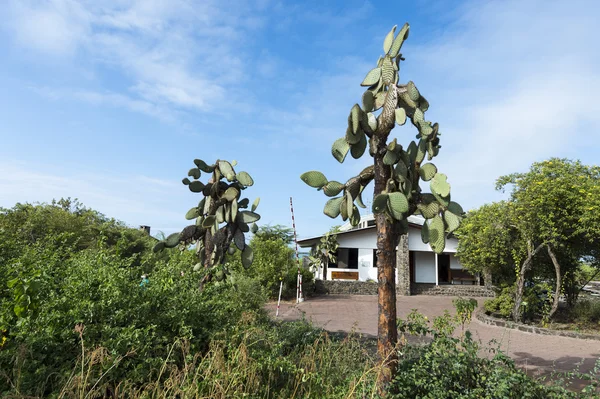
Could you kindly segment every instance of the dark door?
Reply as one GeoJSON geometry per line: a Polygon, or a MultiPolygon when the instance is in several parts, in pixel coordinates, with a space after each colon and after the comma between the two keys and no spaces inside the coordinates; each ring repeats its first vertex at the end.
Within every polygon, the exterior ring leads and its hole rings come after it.
{"type": "Polygon", "coordinates": [[[450,283],[450,256],[447,254],[438,255],[438,283],[450,283]]]}

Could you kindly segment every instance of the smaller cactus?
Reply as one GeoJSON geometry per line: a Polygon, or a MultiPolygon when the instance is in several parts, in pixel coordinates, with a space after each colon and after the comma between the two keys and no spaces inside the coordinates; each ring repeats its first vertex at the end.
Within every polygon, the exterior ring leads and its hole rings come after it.
{"type": "MultiPolygon", "coordinates": [[[[247,172],[236,173],[234,169],[238,162],[229,163],[223,160],[217,160],[214,165],[208,165],[198,158],[194,162],[196,167],[189,170],[188,175],[194,179],[193,181],[186,177],[182,181],[193,193],[201,193],[204,197],[199,201],[198,206],[191,208],[186,214],[186,219],[195,220],[194,224],[186,227],[179,233],[174,233],[170,235],[163,241],[158,242],[153,248],[155,252],[179,246],[183,251],[191,243],[196,242],[196,252],[201,263],[208,272],[203,279],[203,283],[214,277],[215,280],[224,279],[228,273],[226,268],[218,265],[224,262],[226,253],[230,253],[232,241],[244,252],[244,266],[248,267],[252,260],[252,250],[245,243],[244,233],[251,231],[247,223],[252,223],[253,232],[258,228],[254,222],[260,220],[260,215],[255,212],[259,201],[257,197],[252,206],[252,211],[238,211],[248,207],[250,201],[246,198],[240,198],[242,191],[255,183],[247,172]],[[198,180],[201,175],[201,171],[212,174],[210,180],[205,184],[198,180]],[[213,251],[207,253],[209,247],[213,251]]],[[[196,264],[193,269],[199,270],[196,264]]]]}

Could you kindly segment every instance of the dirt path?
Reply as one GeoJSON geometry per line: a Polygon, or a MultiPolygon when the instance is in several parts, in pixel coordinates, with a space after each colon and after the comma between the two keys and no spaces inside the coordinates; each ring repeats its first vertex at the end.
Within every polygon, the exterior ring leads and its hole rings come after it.
{"type": "MultiPolygon", "coordinates": [[[[515,360],[521,366],[536,374],[549,374],[552,370],[561,371],[574,370],[579,363],[580,371],[588,371],[593,369],[596,360],[600,358],[600,341],[534,334],[511,329],[492,326],[473,320],[468,327],[475,337],[485,345],[494,339],[499,345],[501,349],[515,360]]],[[[318,326],[330,331],[348,332],[352,330],[366,335],[377,336],[377,296],[334,296],[312,298],[298,305],[287,303],[281,305],[280,318],[287,320],[295,320],[304,317],[318,326]]],[[[414,308],[430,318],[441,315],[447,310],[453,315],[455,311],[452,302],[453,297],[420,296],[400,297],[398,301],[398,317],[403,318],[414,308]]],[[[271,303],[268,307],[274,316],[276,305],[271,303]]],[[[479,305],[483,304],[483,299],[478,299],[479,305]]]]}

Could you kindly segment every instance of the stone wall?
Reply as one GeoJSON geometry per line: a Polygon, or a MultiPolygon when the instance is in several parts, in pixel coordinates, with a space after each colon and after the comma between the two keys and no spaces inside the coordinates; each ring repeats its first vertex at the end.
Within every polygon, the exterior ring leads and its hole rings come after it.
{"type": "Polygon", "coordinates": [[[397,253],[396,265],[398,278],[396,290],[397,295],[404,296],[411,295],[410,278],[409,252],[408,243],[408,235],[406,234],[400,237],[397,253]]]}
{"type": "MultiPolygon", "coordinates": [[[[478,297],[495,297],[495,292],[491,289],[484,286],[470,285],[451,285],[435,286],[435,284],[412,284],[410,294],[415,295],[419,294],[428,295],[478,297]]],[[[328,281],[319,280],[315,280],[315,288],[314,295],[325,295],[329,294],[338,295],[377,295],[378,285],[374,282],[348,281],[326,280],[328,281]]],[[[398,285],[396,290],[398,295],[407,295],[406,291],[402,291],[402,287],[398,285]]]]}
{"type": "Polygon", "coordinates": [[[500,319],[485,314],[484,309],[479,309],[476,314],[476,318],[483,323],[495,326],[515,329],[520,331],[538,334],[561,336],[573,338],[595,340],[600,341],[600,335],[580,333],[575,331],[565,330],[555,330],[513,322],[508,320],[500,319]]]}
{"type": "Polygon", "coordinates": [[[346,281],[326,280],[327,281],[319,280],[315,280],[315,294],[318,295],[334,294],[353,295],[377,295],[378,284],[374,282],[346,281]]]}
{"type": "Polygon", "coordinates": [[[487,297],[495,297],[495,293],[493,289],[485,286],[471,285],[445,285],[437,286],[433,284],[420,283],[411,285],[411,291],[413,295],[421,294],[426,295],[451,296],[487,297]]]}

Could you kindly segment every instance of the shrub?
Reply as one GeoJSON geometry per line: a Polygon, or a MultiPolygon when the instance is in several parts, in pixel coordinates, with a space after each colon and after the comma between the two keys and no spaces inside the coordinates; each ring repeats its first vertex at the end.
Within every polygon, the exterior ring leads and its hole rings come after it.
{"type": "MultiPolygon", "coordinates": [[[[3,299],[0,319],[5,327],[8,339],[0,352],[0,369],[8,372],[0,381],[0,391],[9,389],[9,381],[19,381],[21,391],[33,395],[43,395],[53,391],[68,377],[81,350],[75,326],[84,329],[85,342],[89,348],[103,347],[114,357],[123,357],[118,368],[112,369],[108,377],[140,383],[156,376],[175,341],[181,339],[189,343],[191,353],[200,353],[208,349],[211,337],[217,332],[227,330],[237,323],[243,312],[261,309],[266,297],[263,290],[257,282],[242,276],[235,279],[235,285],[227,283],[209,285],[200,293],[198,289],[199,275],[190,271],[193,261],[193,254],[175,252],[168,262],[158,262],[145,287],[140,287],[140,275],[145,271],[143,266],[133,266],[134,259],[124,259],[107,250],[84,250],[65,260],[53,258],[51,252],[38,254],[32,258],[27,252],[15,266],[39,271],[39,288],[32,302],[36,304],[35,311],[18,318],[15,314],[8,297],[3,299]],[[12,367],[15,358],[23,359],[28,359],[19,370],[12,367]],[[181,276],[182,269],[190,272],[181,276]]],[[[180,363],[184,361],[180,352],[170,356],[173,362],[180,363]]]]}
{"type": "Polygon", "coordinates": [[[576,321],[586,323],[600,323],[600,300],[595,300],[581,300],[577,302],[573,308],[572,313],[576,321]]]}
{"type": "Polygon", "coordinates": [[[496,298],[486,300],[484,303],[484,307],[485,311],[489,314],[499,314],[504,317],[507,318],[511,316],[514,306],[515,287],[512,285],[503,287],[499,294],[496,298]]]}
{"type": "MultiPolygon", "coordinates": [[[[297,277],[298,273],[297,268],[290,268],[286,275],[285,275],[283,288],[282,297],[286,299],[290,299],[295,298],[296,294],[297,284],[297,277]]],[[[300,269],[302,277],[302,283],[303,295],[304,297],[311,296],[314,292],[315,289],[314,276],[310,271],[302,267],[300,269]]]]}
{"type": "MultiPolygon", "coordinates": [[[[472,399],[487,398],[491,399],[502,398],[557,398],[595,397],[597,387],[593,384],[586,388],[587,396],[568,391],[560,386],[533,379],[515,366],[514,361],[495,348],[488,348],[492,358],[479,357],[482,349],[468,330],[459,338],[452,336],[455,327],[453,319],[449,314],[434,319],[432,329],[426,318],[413,311],[405,321],[400,320],[400,332],[432,337],[429,345],[406,345],[400,349],[398,367],[392,383],[390,398],[472,399]]],[[[590,380],[598,379],[597,375],[581,376],[590,380]]]]}

